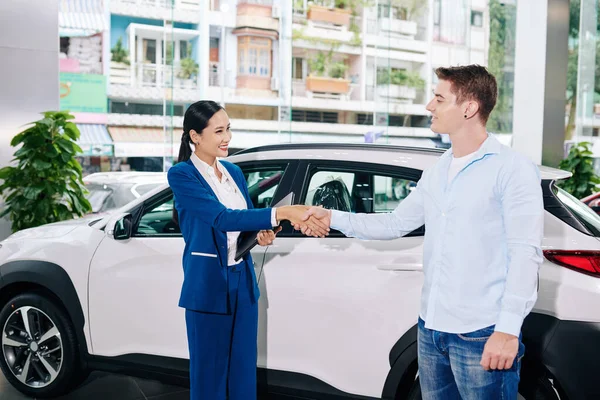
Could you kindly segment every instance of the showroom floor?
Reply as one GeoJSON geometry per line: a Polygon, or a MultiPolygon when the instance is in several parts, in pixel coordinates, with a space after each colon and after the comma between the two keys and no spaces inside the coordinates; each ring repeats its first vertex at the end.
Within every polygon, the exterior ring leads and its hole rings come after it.
{"type": "MultiPolygon", "coordinates": [[[[189,400],[189,390],[184,387],[167,385],[154,381],[135,378],[98,372],[91,374],[87,381],[83,385],[73,392],[66,396],[60,397],[61,400],[189,400]]],[[[0,372],[0,400],[21,400],[30,399],[14,389],[6,380],[0,372]]]]}

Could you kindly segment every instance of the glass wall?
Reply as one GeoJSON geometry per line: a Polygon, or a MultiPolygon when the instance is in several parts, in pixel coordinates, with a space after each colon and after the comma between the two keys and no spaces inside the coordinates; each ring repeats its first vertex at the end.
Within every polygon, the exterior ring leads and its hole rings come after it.
{"type": "Polygon", "coordinates": [[[81,159],[87,172],[122,170],[163,171],[172,165],[177,156],[182,130],[184,111],[193,101],[211,99],[224,105],[232,121],[232,150],[265,144],[311,142],[388,143],[408,146],[449,147],[448,140],[428,129],[430,120],[425,108],[436,82],[434,71],[436,67],[476,63],[488,66],[498,79],[500,90],[497,107],[487,127],[509,144],[512,127],[512,100],[516,1],[486,0],[138,0],[67,0],[61,7],[61,74],[63,106],[75,112],[82,134],[81,143],[85,151],[81,159]]]}

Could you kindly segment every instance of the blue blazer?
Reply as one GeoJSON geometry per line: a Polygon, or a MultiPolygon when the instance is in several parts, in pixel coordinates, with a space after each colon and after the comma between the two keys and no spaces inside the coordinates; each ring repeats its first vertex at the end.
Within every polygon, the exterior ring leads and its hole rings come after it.
{"type": "MultiPolygon", "coordinates": [[[[236,210],[228,209],[220,202],[212,189],[191,161],[176,164],[170,168],[167,175],[169,184],[174,194],[174,204],[178,214],[180,227],[185,243],[183,258],[184,279],[179,302],[180,307],[196,311],[216,313],[228,313],[230,309],[228,296],[227,267],[228,262],[227,249],[227,231],[253,231],[271,229],[271,208],[255,209],[249,196],[247,184],[240,168],[232,163],[221,161],[222,165],[227,169],[246,199],[248,210],[236,210]]],[[[252,260],[249,253],[244,258],[252,267],[252,260]]],[[[253,267],[251,272],[256,283],[253,267]]],[[[259,293],[257,286],[254,292],[259,293]]]]}

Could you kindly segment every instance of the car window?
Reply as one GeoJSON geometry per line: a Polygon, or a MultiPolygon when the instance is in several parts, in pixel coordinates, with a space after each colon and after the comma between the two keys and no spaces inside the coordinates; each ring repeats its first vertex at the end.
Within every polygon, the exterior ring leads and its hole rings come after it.
{"type": "Polygon", "coordinates": [[[416,186],[417,182],[397,177],[360,171],[352,172],[348,171],[320,170],[312,174],[303,204],[311,206],[321,206],[325,208],[358,213],[369,213],[392,212],[404,198],[405,199],[416,186]]]}
{"type": "Polygon", "coordinates": [[[285,170],[285,166],[277,166],[273,167],[262,168],[252,167],[242,167],[243,173],[247,183],[249,194],[255,208],[265,208],[270,207],[272,200],[284,174],[285,170]]]}
{"type": "Polygon", "coordinates": [[[556,196],[561,203],[568,208],[583,225],[596,237],[600,236],[600,216],[595,211],[561,188],[555,186],[554,189],[556,196]]]}
{"type": "Polygon", "coordinates": [[[373,212],[392,212],[400,203],[403,200],[416,188],[417,184],[415,181],[387,176],[375,176],[374,177],[374,199],[373,212]]]}
{"type": "Polygon", "coordinates": [[[173,197],[172,195],[157,204],[153,204],[153,205],[144,210],[139,222],[135,228],[134,236],[165,236],[180,235],[180,229],[173,211],[173,197]]]}

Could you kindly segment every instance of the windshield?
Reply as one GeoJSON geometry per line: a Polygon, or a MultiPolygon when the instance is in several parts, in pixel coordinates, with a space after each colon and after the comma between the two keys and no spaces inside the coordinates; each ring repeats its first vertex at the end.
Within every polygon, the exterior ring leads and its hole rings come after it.
{"type": "Polygon", "coordinates": [[[131,191],[133,184],[105,184],[87,183],[86,187],[90,193],[86,197],[92,205],[92,212],[97,213],[104,212],[122,207],[138,197],[131,191]]]}
{"type": "Polygon", "coordinates": [[[554,188],[556,196],[563,205],[567,207],[588,230],[595,236],[600,236],[600,216],[589,207],[573,196],[564,190],[555,186],[554,188]]]}

